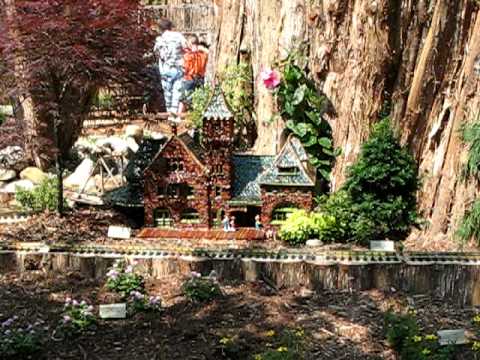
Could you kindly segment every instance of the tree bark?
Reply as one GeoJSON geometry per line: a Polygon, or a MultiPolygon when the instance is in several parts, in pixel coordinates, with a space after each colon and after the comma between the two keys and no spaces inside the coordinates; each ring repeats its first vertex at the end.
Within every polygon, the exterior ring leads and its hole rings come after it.
{"type": "Polygon", "coordinates": [[[332,127],[335,146],[343,149],[333,169],[332,192],[343,185],[349,167],[357,158],[361,145],[369,135],[371,125],[379,120],[380,114],[389,113],[404,144],[409,146],[418,162],[420,175],[423,180],[418,196],[419,209],[429,225],[412,235],[416,237],[452,236],[465,212],[478,194],[476,183],[461,180],[460,171],[466,159],[467,151],[459,136],[459,126],[476,118],[480,102],[480,75],[473,70],[476,62],[480,62],[480,28],[479,3],[471,0],[418,0],[414,1],[362,0],[263,0],[226,0],[219,3],[216,53],[217,71],[221,71],[227,59],[237,59],[241,46],[250,48],[255,80],[255,105],[259,138],[254,149],[257,154],[271,154],[276,152],[284,124],[269,121],[277,113],[272,95],[257,82],[261,66],[270,66],[302,40],[309,44],[308,56],[310,73],[331,103],[333,111],[326,117],[332,127]]]}

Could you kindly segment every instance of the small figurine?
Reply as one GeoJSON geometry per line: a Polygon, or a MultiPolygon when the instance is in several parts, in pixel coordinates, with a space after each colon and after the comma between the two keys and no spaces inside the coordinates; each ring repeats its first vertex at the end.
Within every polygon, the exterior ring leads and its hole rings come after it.
{"type": "Polygon", "coordinates": [[[235,218],[233,215],[230,219],[230,226],[229,231],[233,231],[237,230],[235,228],[235,218]]]}
{"type": "Polygon", "coordinates": [[[223,228],[224,232],[225,230],[226,232],[230,230],[230,220],[228,216],[229,215],[225,215],[222,221],[223,228]]]}
{"type": "Polygon", "coordinates": [[[257,214],[255,217],[255,228],[256,230],[260,230],[262,228],[262,224],[260,220],[260,215],[257,214]]]}

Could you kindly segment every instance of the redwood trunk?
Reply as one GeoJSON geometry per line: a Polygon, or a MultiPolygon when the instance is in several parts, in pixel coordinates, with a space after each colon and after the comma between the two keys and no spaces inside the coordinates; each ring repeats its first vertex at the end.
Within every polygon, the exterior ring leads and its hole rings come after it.
{"type": "Polygon", "coordinates": [[[216,52],[217,71],[221,71],[227,60],[238,58],[240,48],[250,49],[256,83],[255,88],[257,122],[259,136],[255,149],[256,153],[269,154],[275,153],[283,128],[282,121],[270,121],[275,116],[275,106],[271,94],[258,84],[258,74],[262,66],[269,66],[286,54],[293,45],[305,40],[310,45],[308,55],[310,72],[330,101],[334,110],[328,117],[333,129],[334,144],[343,150],[333,170],[332,190],[338,189],[345,180],[348,167],[357,157],[361,145],[368,136],[372,124],[379,120],[380,114],[390,113],[399,131],[402,141],[410,147],[418,162],[423,183],[418,195],[419,208],[430,225],[425,227],[420,237],[431,238],[435,236],[452,235],[465,211],[478,194],[476,184],[460,180],[460,171],[466,159],[466,147],[460,140],[458,131],[460,124],[475,119],[480,103],[480,73],[474,71],[475,66],[480,67],[480,22],[478,2],[467,0],[418,0],[414,1],[362,0],[227,0],[217,3],[218,25],[216,52]]]}

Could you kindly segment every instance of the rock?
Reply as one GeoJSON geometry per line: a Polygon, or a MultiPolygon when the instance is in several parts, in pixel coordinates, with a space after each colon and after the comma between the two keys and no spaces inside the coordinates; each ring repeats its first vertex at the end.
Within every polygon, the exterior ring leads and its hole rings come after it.
{"type": "Polygon", "coordinates": [[[144,129],[137,125],[128,125],[125,130],[125,135],[128,137],[133,137],[136,141],[140,141],[143,137],[144,134],[143,130],[144,129]]]}
{"type": "Polygon", "coordinates": [[[25,190],[31,190],[36,186],[29,180],[24,179],[22,180],[15,181],[7,184],[1,188],[0,187],[0,192],[5,193],[15,193],[17,188],[17,187],[22,188],[25,190]]]}
{"type": "Polygon", "coordinates": [[[126,140],[128,146],[131,151],[135,153],[138,151],[139,147],[139,146],[136,141],[135,138],[131,137],[128,137],[126,140]]]}
{"type": "Polygon", "coordinates": [[[309,239],[311,240],[307,240],[306,245],[307,246],[314,247],[321,246],[323,245],[322,241],[321,241],[317,239],[309,239]]]}
{"type": "Polygon", "coordinates": [[[24,151],[21,147],[17,146],[9,146],[0,150],[0,167],[7,169],[19,170],[25,166],[26,162],[26,156],[24,151]]]}
{"type": "Polygon", "coordinates": [[[36,167],[26,167],[20,174],[20,178],[25,180],[29,180],[34,184],[39,184],[43,181],[48,178],[48,175],[45,173],[40,169],[36,167]]]}
{"type": "Polygon", "coordinates": [[[0,182],[3,181],[8,181],[12,180],[16,178],[16,172],[13,170],[4,169],[0,168],[0,182]]]}
{"type": "MultiPolygon", "coordinates": [[[[94,162],[90,159],[84,159],[80,165],[75,169],[75,171],[64,180],[64,187],[74,187],[83,188],[89,179],[94,169],[94,162]]],[[[92,184],[95,184],[94,179],[92,184]]]]}

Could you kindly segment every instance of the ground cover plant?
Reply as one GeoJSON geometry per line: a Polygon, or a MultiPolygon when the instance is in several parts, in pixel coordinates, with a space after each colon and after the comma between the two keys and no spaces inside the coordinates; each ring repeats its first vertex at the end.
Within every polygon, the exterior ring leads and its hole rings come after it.
{"type": "Polygon", "coordinates": [[[424,360],[428,359],[443,360],[453,360],[457,351],[456,347],[452,345],[441,346],[438,341],[438,337],[434,334],[423,334],[418,325],[414,310],[403,314],[397,314],[392,312],[388,312],[385,317],[386,336],[389,343],[397,352],[402,360],[424,360]]]}
{"type": "Polygon", "coordinates": [[[38,321],[32,324],[31,323],[25,326],[19,323],[19,317],[16,315],[0,323],[0,358],[5,360],[24,359],[33,358],[35,355],[38,359],[44,341],[45,331],[42,326],[43,321],[38,321]]]}
{"type": "Polygon", "coordinates": [[[220,287],[217,280],[214,276],[203,276],[197,272],[192,272],[189,278],[186,279],[181,288],[183,294],[189,301],[196,302],[208,302],[222,295],[220,287]]]}
{"type": "Polygon", "coordinates": [[[88,304],[85,300],[80,301],[74,300],[76,299],[66,298],[62,318],[60,326],[60,330],[66,335],[69,336],[84,332],[93,328],[96,323],[96,318],[94,314],[93,315],[94,307],[88,304]]]}
{"type": "Polygon", "coordinates": [[[135,268],[134,265],[127,265],[125,261],[121,260],[116,260],[114,264],[107,274],[107,279],[106,286],[108,289],[120,294],[123,299],[126,299],[133,294],[144,294],[145,290],[145,281],[143,276],[135,272],[135,268]]]}

